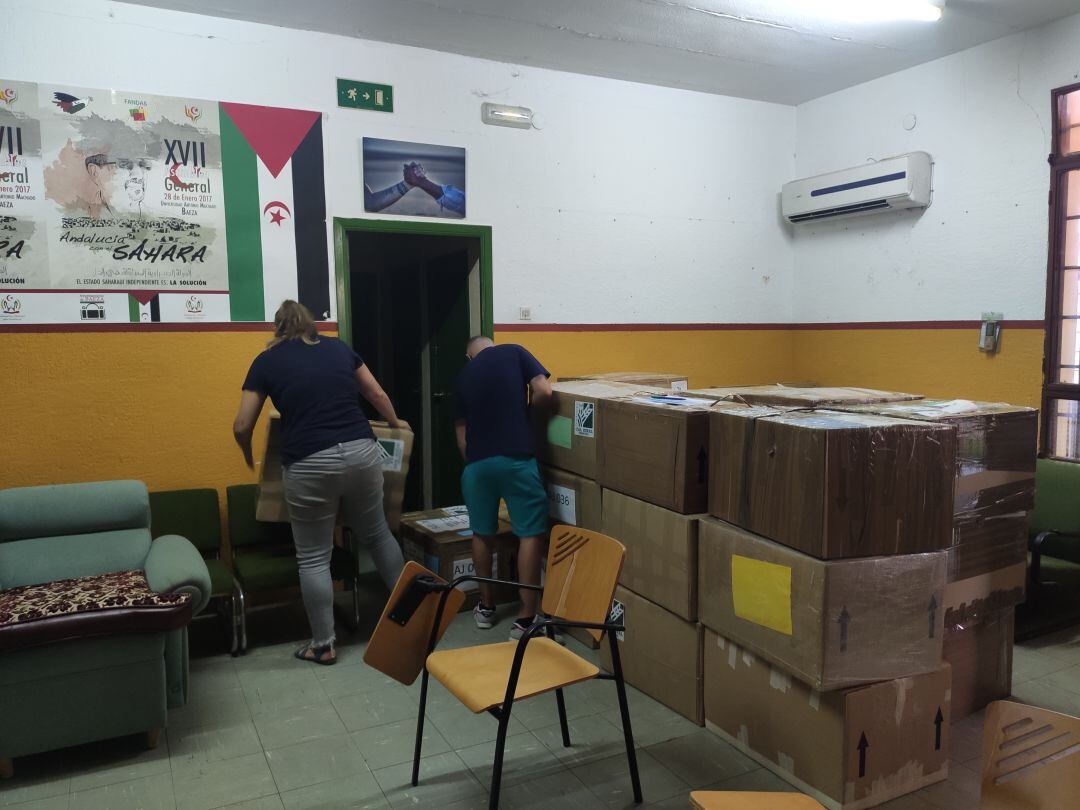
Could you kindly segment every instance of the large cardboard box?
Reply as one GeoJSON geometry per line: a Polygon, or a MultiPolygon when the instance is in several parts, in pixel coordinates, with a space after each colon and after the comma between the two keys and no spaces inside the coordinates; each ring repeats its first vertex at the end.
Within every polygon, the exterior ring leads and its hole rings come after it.
{"type": "MultiPolygon", "coordinates": [[[[700,725],[704,724],[703,699],[702,625],[686,621],[620,585],[616,590],[611,619],[622,619],[626,630],[618,636],[621,661],[626,681],[683,716],[700,725]]],[[[602,665],[609,673],[612,669],[609,643],[601,645],[602,665]]]]}
{"type": "Polygon", "coordinates": [[[1009,566],[972,577],[947,583],[944,590],[945,624],[950,625],[967,624],[987,615],[1012,608],[1024,601],[1027,578],[1027,568],[1025,560],[1009,566]]]}
{"type": "MultiPolygon", "coordinates": [[[[476,573],[472,558],[472,532],[468,525],[468,513],[463,506],[408,513],[402,516],[401,525],[402,546],[405,559],[418,562],[447,580],[476,573]]],[[[516,581],[517,538],[512,534],[509,523],[500,516],[498,535],[495,541],[495,557],[493,571],[496,578],[516,581]]],[[[461,610],[471,609],[478,601],[479,591],[476,582],[468,582],[460,587],[468,595],[461,610]]],[[[518,589],[500,586],[496,590],[496,598],[499,604],[519,599],[518,589]]]]}
{"type": "Polygon", "coordinates": [[[708,499],[709,453],[709,413],[717,403],[710,399],[671,397],[667,398],[640,395],[600,400],[600,414],[604,427],[600,442],[598,482],[603,486],[683,514],[705,513],[708,499]]]}
{"type": "Polygon", "coordinates": [[[603,490],[602,532],[622,542],[627,549],[619,582],[630,590],[688,621],[697,621],[698,583],[698,516],[684,515],[611,490],[603,490]]]}
{"type": "MultiPolygon", "coordinates": [[[[551,407],[544,411],[532,409],[538,457],[543,464],[596,480],[598,471],[599,442],[602,436],[602,421],[598,403],[601,399],[635,393],[640,390],[634,386],[604,381],[582,380],[554,383],[551,407]]],[[[663,392],[658,388],[645,388],[649,392],[663,392]]]]}
{"type": "Polygon", "coordinates": [[[949,666],[914,677],[891,680],[837,692],[820,693],[773,666],[746,648],[707,630],[704,643],[706,725],[744,752],[832,809],[855,810],[871,807],[947,778],[951,710],[949,666]]]}
{"type": "Polygon", "coordinates": [[[600,531],[602,522],[602,489],[596,482],[577,475],[550,467],[542,467],[542,473],[549,500],[549,513],[553,523],[570,525],[589,530],[600,531]]]}
{"type": "Polygon", "coordinates": [[[975,402],[966,400],[923,400],[915,402],[880,404],[851,408],[852,411],[951,425],[957,430],[956,475],[954,511],[959,519],[1013,513],[1032,509],[1034,504],[1038,417],[1036,409],[1002,403],[975,402]]]}
{"type": "Polygon", "coordinates": [[[952,544],[948,551],[949,558],[947,581],[952,582],[970,578],[1026,562],[1028,549],[1028,516],[1026,512],[999,515],[980,515],[958,518],[954,522],[952,544]]]}
{"type": "Polygon", "coordinates": [[[1011,692],[1015,609],[1010,607],[1005,609],[988,613],[972,621],[954,625],[946,625],[943,652],[945,660],[951,665],[953,674],[952,697],[954,719],[959,719],[980,710],[992,701],[1008,697],[1011,692]]]}
{"type": "Polygon", "coordinates": [[[788,411],[759,406],[712,409],[710,429],[710,514],[822,559],[922,552],[943,549],[951,543],[955,430],[953,426],[879,416],[820,410],[788,411]]]}
{"type": "Polygon", "coordinates": [[[920,399],[919,395],[862,388],[844,387],[792,386],[775,384],[771,385],[708,388],[690,390],[687,394],[706,396],[754,405],[767,405],[801,407],[816,407],[914,400],[920,399]]]}
{"type": "MultiPolygon", "coordinates": [[[[411,430],[396,430],[381,422],[372,422],[372,427],[385,455],[383,466],[384,492],[384,511],[391,531],[397,533],[399,528],[405,485],[408,474],[414,436],[411,430]]],[[[267,433],[266,451],[258,470],[259,491],[256,506],[256,519],[265,522],[289,522],[283,490],[281,452],[281,427],[279,414],[275,412],[269,415],[267,433]]]]}
{"type": "Polygon", "coordinates": [[[610,372],[590,375],[560,377],[559,381],[593,380],[644,386],[654,386],[672,390],[685,391],[688,386],[688,378],[684,375],[659,372],[610,372]]]}
{"type": "Polygon", "coordinates": [[[926,672],[940,667],[944,616],[945,552],[830,561],[823,561],[708,517],[699,522],[699,620],[706,626],[743,645],[817,689],[826,691],[926,672]]]}

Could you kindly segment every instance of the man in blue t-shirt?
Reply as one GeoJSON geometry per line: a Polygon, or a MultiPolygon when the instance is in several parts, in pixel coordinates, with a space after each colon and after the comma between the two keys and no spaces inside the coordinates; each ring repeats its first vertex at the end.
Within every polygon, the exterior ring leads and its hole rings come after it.
{"type": "MultiPolygon", "coordinates": [[[[540,408],[549,407],[552,391],[547,370],[523,347],[511,344],[496,346],[491,339],[479,335],[467,343],[468,363],[462,371],[457,383],[457,442],[467,464],[462,476],[462,488],[474,536],[472,554],[477,576],[491,577],[500,500],[506,500],[513,532],[519,537],[518,573],[521,583],[538,585],[548,526],[548,498],[535,460],[529,406],[540,408]]],[[[520,589],[522,609],[511,631],[511,639],[518,638],[530,626],[539,608],[538,591],[520,589]]],[[[490,585],[480,584],[480,600],[473,611],[478,628],[493,628],[495,616],[494,590],[490,585]]]]}

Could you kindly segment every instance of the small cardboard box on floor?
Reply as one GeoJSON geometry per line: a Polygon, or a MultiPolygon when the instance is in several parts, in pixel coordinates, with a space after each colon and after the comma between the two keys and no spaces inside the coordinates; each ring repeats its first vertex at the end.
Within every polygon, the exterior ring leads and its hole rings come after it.
{"type": "MultiPolygon", "coordinates": [[[[626,629],[619,637],[620,658],[626,682],[700,726],[704,724],[703,697],[702,628],[700,624],[686,621],[620,585],[616,590],[611,619],[622,619],[626,629]]],[[[601,664],[608,672],[613,671],[609,644],[606,639],[601,646],[601,664]]]]}
{"type": "Polygon", "coordinates": [[[768,405],[806,408],[916,400],[921,399],[919,395],[852,387],[789,386],[781,384],[768,385],[708,388],[688,391],[690,395],[698,395],[755,405],[768,405]]]}
{"type": "MultiPolygon", "coordinates": [[[[383,465],[384,485],[384,511],[391,531],[397,533],[399,528],[405,485],[408,473],[414,435],[411,430],[396,430],[381,422],[371,422],[377,440],[385,453],[383,465]]],[[[265,456],[259,466],[259,488],[256,506],[256,519],[265,522],[289,522],[283,490],[281,452],[281,427],[279,414],[274,412],[269,415],[265,456]]]]}
{"type": "Polygon", "coordinates": [[[705,725],[754,759],[830,808],[853,810],[871,807],[947,778],[951,708],[949,665],[917,676],[886,681],[840,691],[821,693],[773,666],[746,648],[707,629],[704,637],[705,725]]]}
{"type": "Polygon", "coordinates": [[[712,518],[699,521],[699,620],[707,627],[751,650],[822,692],[926,672],[941,666],[944,619],[945,552],[829,561],[819,560],[712,518]]]}
{"type": "Polygon", "coordinates": [[[698,617],[698,516],[684,515],[611,490],[603,490],[602,532],[619,540],[627,548],[619,584],[687,621],[696,621],[698,617]]]}
{"type": "MultiPolygon", "coordinates": [[[[464,506],[408,513],[401,517],[401,533],[404,557],[417,562],[447,580],[476,573],[472,558],[472,533],[468,521],[468,514],[464,506]]],[[[517,538],[512,534],[509,523],[500,517],[493,570],[495,577],[507,580],[516,580],[517,538]]],[[[478,601],[479,593],[477,583],[469,582],[460,587],[468,594],[461,610],[471,609],[478,601]]],[[[519,599],[517,589],[500,586],[495,592],[499,604],[519,599]]]]}
{"type": "Polygon", "coordinates": [[[744,406],[712,409],[709,428],[710,442],[709,511],[712,515],[819,558],[826,559],[923,552],[946,548],[951,542],[956,428],[950,425],[824,410],[796,411],[744,406]]]}
{"type": "Polygon", "coordinates": [[[600,400],[600,416],[604,426],[599,449],[599,473],[597,479],[602,486],[683,514],[704,513],[708,504],[709,448],[709,413],[718,404],[711,399],[656,395],[632,395],[600,400]]]}

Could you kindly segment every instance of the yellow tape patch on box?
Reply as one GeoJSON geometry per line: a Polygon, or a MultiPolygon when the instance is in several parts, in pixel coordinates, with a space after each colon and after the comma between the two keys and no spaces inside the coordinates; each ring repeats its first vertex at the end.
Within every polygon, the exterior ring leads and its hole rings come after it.
{"type": "Polygon", "coordinates": [[[791,567],[733,554],[731,565],[733,606],[736,616],[788,635],[792,635],[791,590],[791,567]]]}

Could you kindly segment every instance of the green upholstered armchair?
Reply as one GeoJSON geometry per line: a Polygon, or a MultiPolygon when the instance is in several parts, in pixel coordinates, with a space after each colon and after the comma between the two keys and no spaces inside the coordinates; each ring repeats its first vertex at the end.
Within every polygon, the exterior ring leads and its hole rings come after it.
{"type": "Polygon", "coordinates": [[[1044,557],[1080,565],[1080,463],[1053,459],[1039,459],[1037,463],[1035,505],[1029,522],[1030,573],[1034,595],[1038,596],[1038,591],[1043,579],[1044,557]]]}
{"type": "MultiPolygon", "coordinates": [[[[149,501],[145,484],[133,480],[0,490],[0,601],[32,590],[49,596],[50,584],[62,591],[63,583],[131,571],[146,593],[128,612],[113,607],[120,599],[73,616],[70,624],[51,623],[51,632],[16,643],[0,643],[0,775],[10,775],[14,757],[144,731],[152,747],[166,722],[167,709],[185,704],[188,674],[186,622],[206,605],[211,593],[209,573],[198,551],[182,536],[165,536],[151,542],[149,501]],[[182,601],[185,613],[166,630],[148,631],[146,601],[182,601]]],[[[22,625],[0,624],[0,635],[11,630],[50,626],[45,620],[27,621],[24,612],[22,625]]]]}

